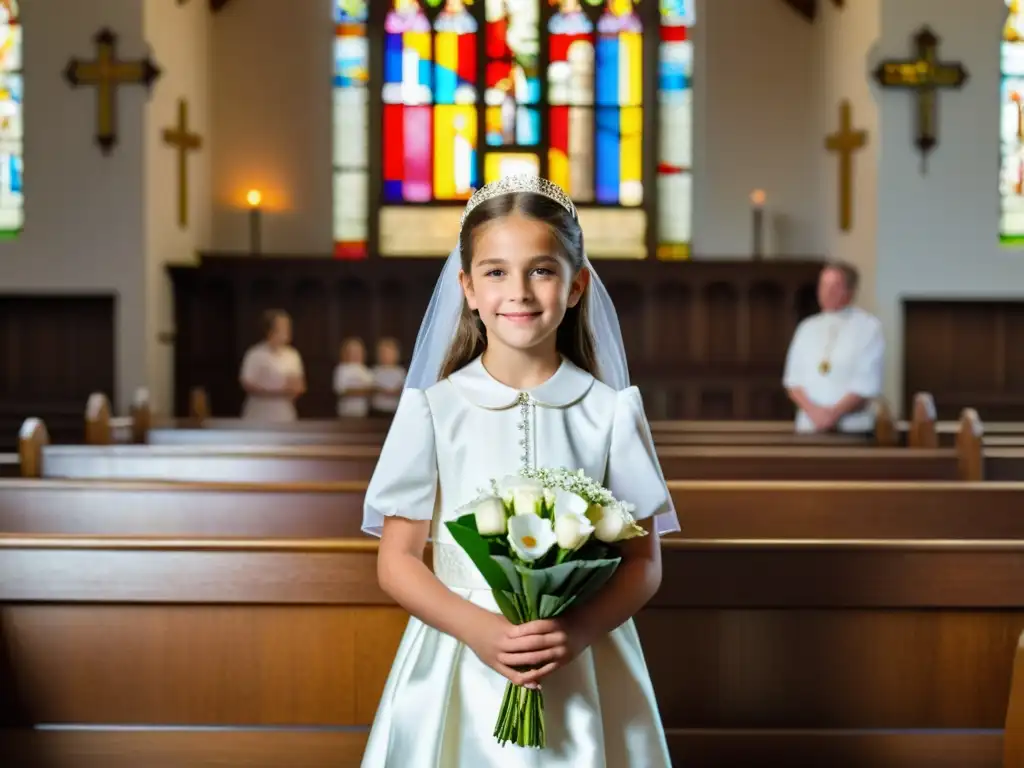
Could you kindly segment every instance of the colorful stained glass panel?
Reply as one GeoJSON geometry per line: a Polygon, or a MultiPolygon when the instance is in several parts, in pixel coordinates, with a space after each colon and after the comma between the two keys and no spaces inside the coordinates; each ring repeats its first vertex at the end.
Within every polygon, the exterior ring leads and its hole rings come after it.
{"type": "Polygon", "coordinates": [[[658,258],[671,260],[689,258],[692,235],[693,88],[693,49],[691,33],[695,23],[694,0],[661,0],[658,89],[660,123],[657,176],[658,202],[658,258]]]}
{"type": "Polygon", "coordinates": [[[537,155],[526,153],[513,153],[491,152],[486,155],[485,166],[485,183],[496,181],[506,176],[518,174],[540,174],[540,160],[537,155]]]}
{"type": "Polygon", "coordinates": [[[1001,161],[999,188],[1001,208],[1000,215],[999,236],[1002,243],[1012,245],[1024,245],[1024,4],[1017,0],[1006,0],[1008,14],[1003,29],[1001,57],[1001,84],[1000,141],[1001,161]]]}
{"type": "Polygon", "coordinates": [[[336,256],[344,258],[361,258],[366,257],[368,173],[368,100],[369,56],[366,32],[366,4],[360,0],[336,0],[334,7],[335,41],[334,47],[335,59],[333,78],[333,121],[334,251],[336,256]]]}
{"type": "Polygon", "coordinates": [[[477,175],[477,113],[474,105],[436,106],[435,121],[434,184],[433,195],[436,200],[457,200],[468,199],[478,186],[477,175]]]}
{"type": "Polygon", "coordinates": [[[22,63],[22,27],[20,21],[20,0],[9,0],[0,4],[0,237],[14,237],[23,227],[23,86],[22,63]]]}

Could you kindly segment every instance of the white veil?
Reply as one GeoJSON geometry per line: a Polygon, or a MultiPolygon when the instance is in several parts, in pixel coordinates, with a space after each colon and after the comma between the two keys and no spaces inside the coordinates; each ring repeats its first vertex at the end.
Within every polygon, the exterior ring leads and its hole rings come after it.
{"type": "MultiPolygon", "coordinates": [[[[426,389],[438,381],[441,367],[457,328],[462,309],[463,293],[458,278],[460,267],[460,248],[458,243],[446,261],[419,329],[405,384],[409,388],[426,389]]],[[[584,266],[590,273],[590,284],[585,298],[595,345],[599,379],[615,390],[624,390],[630,386],[627,361],[616,311],[607,290],[589,260],[584,256],[584,266]]],[[[460,231],[470,211],[482,202],[501,195],[528,192],[542,195],[560,204],[579,222],[578,212],[570,197],[557,185],[533,174],[520,174],[505,177],[478,190],[467,203],[460,222],[460,231]]]]}
{"type": "MultiPolygon", "coordinates": [[[[463,305],[463,293],[457,277],[461,267],[458,247],[450,253],[441,272],[419,329],[407,375],[405,387],[426,389],[438,381],[441,367],[457,328],[463,305]]],[[[628,367],[617,314],[607,290],[587,258],[584,265],[590,272],[591,278],[585,299],[595,343],[595,348],[598,365],[598,378],[613,389],[622,390],[630,386],[628,367]]]]}

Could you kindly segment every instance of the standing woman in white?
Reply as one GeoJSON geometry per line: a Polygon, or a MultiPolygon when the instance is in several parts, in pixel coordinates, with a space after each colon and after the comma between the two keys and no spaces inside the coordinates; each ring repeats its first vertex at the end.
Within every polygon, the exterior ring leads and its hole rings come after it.
{"type": "Polygon", "coordinates": [[[269,310],[264,313],[264,340],[250,348],[244,356],[240,373],[240,383],[247,394],[242,413],[242,419],[260,422],[282,422],[295,421],[297,417],[294,401],[307,390],[301,356],[291,345],[291,317],[282,310],[269,310]]]}
{"type": "Polygon", "coordinates": [[[584,255],[583,236],[574,205],[560,188],[535,176],[512,176],[478,190],[466,207],[458,249],[449,257],[423,321],[405,388],[365,498],[363,530],[381,537],[377,573],[382,589],[411,614],[381,700],[362,764],[366,768],[667,768],[671,764],[651,681],[633,617],[656,592],[661,582],[660,533],[678,530],[674,508],[659,466],[638,390],[630,385],[615,309],[584,255]],[[490,588],[445,526],[489,479],[540,467],[580,469],[636,508],[635,516],[650,534],[625,543],[622,562],[611,581],[589,600],[556,619],[513,626],[499,612],[490,588]],[[507,679],[518,685],[543,686],[547,740],[544,750],[499,744],[492,735],[507,679]],[[426,541],[433,540],[433,570],[423,563],[426,541]]]}
{"type": "Polygon", "coordinates": [[[870,434],[874,431],[875,419],[872,401],[882,394],[884,369],[885,343],[881,322],[868,312],[852,305],[859,282],[858,271],[852,266],[841,261],[824,266],[819,276],[818,301],[822,311],[802,321],[797,328],[788,351],[783,382],[789,396],[798,409],[795,428],[798,433],[833,432],[870,434]]]}

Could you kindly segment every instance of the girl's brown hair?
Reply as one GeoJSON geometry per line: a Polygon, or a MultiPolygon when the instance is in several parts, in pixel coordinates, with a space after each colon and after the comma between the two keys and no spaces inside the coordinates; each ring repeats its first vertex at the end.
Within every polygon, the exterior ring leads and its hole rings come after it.
{"type": "MultiPolygon", "coordinates": [[[[582,229],[572,214],[559,203],[543,195],[530,192],[520,192],[491,198],[479,204],[467,216],[463,224],[460,239],[460,257],[462,270],[469,275],[471,269],[476,232],[490,222],[516,214],[544,223],[549,227],[560,254],[568,260],[575,276],[585,267],[582,229]]],[[[589,282],[576,306],[567,308],[565,315],[556,332],[556,347],[560,354],[582,369],[599,378],[599,372],[594,340],[588,315],[589,282]]],[[[477,312],[470,310],[464,298],[458,325],[442,366],[439,378],[444,379],[482,354],[487,345],[486,330],[477,312]]]]}

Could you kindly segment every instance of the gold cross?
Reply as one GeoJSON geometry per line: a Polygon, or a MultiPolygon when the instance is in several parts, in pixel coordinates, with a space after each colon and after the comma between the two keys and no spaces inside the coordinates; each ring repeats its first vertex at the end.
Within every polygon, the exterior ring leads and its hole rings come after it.
{"type": "Polygon", "coordinates": [[[162,135],[164,142],[177,149],[179,194],[178,211],[179,227],[186,228],[188,219],[188,151],[199,150],[202,145],[202,137],[188,130],[188,111],[187,102],[183,99],[179,99],[178,106],[178,121],[176,127],[164,129],[162,135]]]}
{"type": "Polygon", "coordinates": [[[852,130],[852,110],[849,100],[843,100],[840,105],[840,127],[837,132],[826,137],[826,150],[839,153],[839,227],[841,231],[850,231],[852,224],[853,170],[853,153],[867,145],[867,134],[865,130],[852,130]]]}
{"type": "Polygon", "coordinates": [[[916,54],[914,58],[903,60],[888,60],[881,62],[875,71],[875,78],[883,88],[899,88],[913,91],[916,96],[916,132],[915,143],[922,156],[922,171],[924,171],[927,155],[938,144],[938,89],[959,89],[969,77],[961,62],[939,62],[937,51],[939,40],[932,30],[926,26],[921,28],[913,38],[916,54]]]}
{"type": "Polygon", "coordinates": [[[96,140],[104,154],[109,154],[117,141],[117,119],[116,98],[118,86],[128,84],[142,84],[148,89],[160,74],[160,70],[149,57],[136,61],[121,61],[116,58],[117,36],[109,29],[105,28],[96,35],[97,55],[94,61],[83,61],[73,58],[68,64],[64,73],[66,79],[74,88],[83,85],[96,87],[97,97],[97,125],[96,140]]]}

